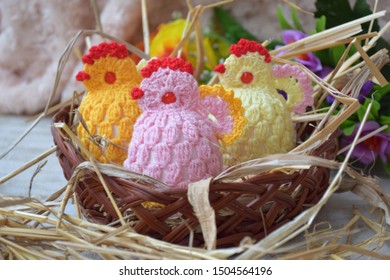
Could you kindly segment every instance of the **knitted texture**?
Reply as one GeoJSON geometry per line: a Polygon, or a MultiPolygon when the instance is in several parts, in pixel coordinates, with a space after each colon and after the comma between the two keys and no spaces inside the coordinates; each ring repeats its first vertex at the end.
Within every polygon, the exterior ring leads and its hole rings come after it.
{"type": "MultiPolygon", "coordinates": [[[[189,72],[180,67],[173,69],[161,59],[149,62],[147,69],[153,68],[153,72],[147,71],[140,71],[145,75],[139,89],[134,89],[131,93],[136,94],[138,103],[142,110],[142,114],[135,123],[133,136],[129,146],[128,156],[124,163],[125,167],[135,172],[150,176],[163,182],[172,187],[185,188],[190,183],[219,174],[223,169],[222,155],[217,135],[232,134],[239,135],[238,128],[240,121],[234,118],[243,110],[238,100],[234,99],[231,93],[217,87],[210,87],[202,95],[216,98],[218,94],[226,95],[216,99],[220,107],[214,116],[215,121],[209,118],[210,110],[210,101],[201,102],[200,95],[197,82],[189,72]],[[207,102],[209,106],[204,107],[207,102]],[[155,65],[159,65],[155,70],[155,65]]],[[[175,65],[183,64],[181,59],[175,58],[175,65]]]]}
{"type": "Polygon", "coordinates": [[[230,48],[230,54],[237,56],[235,57],[240,57],[249,53],[256,53],[264,57],[263,60],[267,63],[271,62],[271,57],[267,49],[257,42],[244,39],[240,39],[238,43],[237,44],[233,44],[230,48]]]}
{"type": "Polygon", "coordinates": [[[276,65],[272,72],[275,78],[275,86],[277,90],[283,91],[287,93],[287,108],[298,114],[301,114],[305,112],[307,108],[313,106],[313,88],[309,76],[305,73],[297,66],[292,66],[287,64],[285,65],[276,65]]]}
{"type": "Polygon", "coordinates": [[[199,87],[200,93],[200,108],[204,109],[206,114],[211,115],[215,121],[215,129],[217,133],[217,138],[220,139],[225,146],[230,145],[238,138],[242,135],[243,130],[248,120],[244,116],[244,111],[240,99],[234,97],[234,92],[231,90],[226,90],[220,85],[209,86],[203,85],[199,87]],[[231,133],[226,133],[227,131],[231,131],[231,133]]]}
{"type": "Polygon", "coordinates": [[[134,63],[130,58],[125,46],[113,42],[111,43],[101,43],[100,45],[92,47],[87,55],[83,56],[84,70],[77,74],[76,79],[83,82],[88,91],[80,104],[79,111],[86,125],[88,130],[80,123],[77,130],[79,138],[92,155],[101,162],[106,163],[108,162],[122,164],[126,157],[126,150],[129,144],[132,134],[134,123],[141,112],[136,101],[131,98],[130,93],[131,89],[140,84],[141,78],[137,71],[134,63]],[[100,141],[98,136],[103,137],[109,141],[100,141]]]}
{"type": "Polygon", "coordinates": [[[300,108],[296,110],[302,112],[302,106],[310,103],[308,86],[302,74],[295,68],[281,68],[273,73],[273,66],[265,49],[258,43],[241,39],[238,44],[231,47],[231,54],[226,60],[223,66],[218,66],[216,70],[221,84],[225,88],[233,90],[236,97],[241,99],[247,121],[241,137],[231,145],[224,148],[224,163],[229,166],[252,159],[275,153],[285,153],[292,149],[295,143],[295,134],[290,111],[296,108],[290,104],[300,103],[300,108]],[[278,92],[279,87],[287,92],[287,99],[291,98],[290,103],[278,92]],[[295,82],[295,76],[299,77],[299,82],[295,82]],[[295,84],[290,83],[287,79],[294,80],[295,84]],[[281,78],[281,83],[276,81],[281,78]],[[289,78],[294,75],[294,79],[289,78]]]}

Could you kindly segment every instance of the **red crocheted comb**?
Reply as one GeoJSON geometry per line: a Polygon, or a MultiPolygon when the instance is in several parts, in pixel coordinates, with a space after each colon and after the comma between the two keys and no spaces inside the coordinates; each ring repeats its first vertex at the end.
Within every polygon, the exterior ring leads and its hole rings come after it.
{"type": "Polygon", "coordinates": [[[193,75],[193,69],[192,64],[180,58],[163,57],[165,58],[160,58],[151,60],[141,71],[141,74],[143,78],[148,78],[155,72],[160,68],[169,68],[173,70],[178,70],[184,72],[186,72],[192,75],[193,75]]]}
{"type": "Polygon", "coordinates": [[[95,60],[96,60],[102,57],[106,57],[108,56],[113,57],[117,57],[118,59],[122,59],[127,57],[130,55],[129,54],[124,44],[118,44],[117,42],[113,42],[107,43],[108,42],[103,42],[96,46],[91,47],[88,54],[84,55],[82,58],[83,63],[88,64],[93,64],[95,60]]]}
{"type": "Polygon", "coordinates": [[[271,61],[271,57],[267,49],[264,47],[259,43],[255,41],[251,41],[246,39],[240,39],[238,43],[236,44],[231,45],[230,50],[230,54],[232,54],[238,57],[239,57],[248,53],[249,52],[256,52],[263,56],[264,56],[264,61],[268,63],[271,61]]]}

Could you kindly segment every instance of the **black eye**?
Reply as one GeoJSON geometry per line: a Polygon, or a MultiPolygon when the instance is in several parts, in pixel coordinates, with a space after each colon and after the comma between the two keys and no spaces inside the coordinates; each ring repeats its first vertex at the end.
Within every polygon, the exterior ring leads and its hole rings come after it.
{"type": "Polygon", "coordinates": [[[285,100],[289,99],[288,98],[287,92],[286,92],[283,90],[277,89],[277,92],[284,97],[285,100]]]}

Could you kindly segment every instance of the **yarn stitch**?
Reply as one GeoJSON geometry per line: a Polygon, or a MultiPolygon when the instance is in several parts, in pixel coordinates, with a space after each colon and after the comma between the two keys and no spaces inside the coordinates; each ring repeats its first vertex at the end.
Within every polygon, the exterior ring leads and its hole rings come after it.
{"type": "Polygon", "coordinates": [[[273,70],[272,73],[275,78],[275,87],[279,90],[281,90],[288,93],[287,104],[287,108],[298,114],[303,114],[307,109],[307,107],[313,107],[313,99],[312,95],[313,91],[313,88],[311,84],[311,80],[308,75],[303,72],[298,66],[292,66],[287,64],[285,65],[276,65],[273,70]]]}
{"type": "Polygon", "coordinates": [[[202,88],[200,95],[197,82],[192,75],[193,71],[191,65],[179,58],[162,58],[153,60],[141,71],[144,78],[139,89],[133,89],[132,93],[138,96],[137,101],[143,112],[135,123],[133,136],[129,146],[127,158],[123,165],[132,171],[153,177],[172,187],[186,188],[189,183],[216,175],[222,171],[222,155],[217,137],[218,134],[223,138],[225,134],[229,134],[225,141],[233,139],[235,135],[240,135],[239,128],[244,119],[242,115],[243,111],[239,100],[233,98],[233,93],[229,91],[224,91],[221,86],[217,87],[202,88]],[[217,96],[219,109],[215,115],[216,121],[211,120],[208,116],[214,110],[209,107],[218,107],[210,101],[217,96]],[[141,90],[144,95],[138,94],[141,90]]]}
{"type": "Polygon", "coordinates": [[[295,131],[292,123],[291,112],[294,110],[299,113],[303,112],[312,101],[311,93],[312,89],[307,77],[300,69],[287,65],[273,68],[268,51],[258,42],[241,39],[236,45],[232,45],[230,49],[231,54],[222,65],[215,69],[219,77],[220,83],[224,88],[233,90],[236,97],[240,98],[245,111],[247,122],[243,130],[242,136],[230,146],[224,148],[224,163],[229,166],[252,159],[275,153],[284,153],[293,148],[295,141],[295,131]],[[277,90],[287,92],[287,101],[277,90]]]}
{"type": "Polygon", "coordinates": [[[78,135],[84,145],[98,161],[105,163],[109,162],[122,164],[126,157],[126,150],[131,138],[134,124],[141,112],[136,101],[131,98],[130,93],[132,88],[139,85],[141,81],[141,77],[137,72],[135,64],[131,59],[125,46],[114,42],[108,43],[104,42],[96,46],[91,47],[88,54],[83,56],[84,70],[77,74],[76,79],[83,82],[88,91],[80,104],[79,111],[87,126],[88,132],[80,122],[77,131],[78,135]],[[101,141],[96,136],[102,137],[108,140],[108,145],[101,141]]]}
{"type": "Polygon", "coordinates": [[[244,108],[242,107],[241,100],[234,97],[234,92],[231,90],[226,90],[220,85],[209,86],[203,85],[199,87],[200,93],[200,104],[202,109],[206,110],[205,114],[211,114],[215,120],[220,120],[219,122],[215,122],[215,128],[217,132],[217,138],[221,140],[223,145],[227,146],[232,144],[236,139],[240,137],[247,122],[247,120],[244,116],[244,108]],[[226,131],[231,131],[231,133],[226,133],[226,131]]]}

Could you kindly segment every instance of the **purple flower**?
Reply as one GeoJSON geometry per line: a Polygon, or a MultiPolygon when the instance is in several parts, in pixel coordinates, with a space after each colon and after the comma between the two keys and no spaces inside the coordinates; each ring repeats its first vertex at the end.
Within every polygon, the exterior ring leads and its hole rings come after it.
{"type": "MultiPolygon", "coordinates": [[[[295,60],[300,63],[304,65],[309,69],[315,73],[320,71],[324,68],[323,67],[319,58],[315,56],[312,52],[307,53],[296,56],[295,60]]],[[[286,45],[300,40],[308,36],[304,33],[300,31],[294,30],[284,30],[282,33],[282,39],[284,43],[286,45]]]]}
{"type": "MultiPolygon", "coordinates": [[[[375,84],[375,83],[370,80],[369,80],[365,82],[361,89],[357,98],[360,103],[363,104],[366,98],[372,90],[375,84]]],[[[332,104],[335,99],[333,96],[329,95],[328,95],[326,99],[327,103],[332,104]]]]}
{"type": "Polygon", "coordinates": [[[323,66],[323,67],[321,71],[316,72],[316,73],[318,76],[319,77],[322,79],[324,78],[330,73],[334,70],[334,68],[324,65],[323,66]]]}
{"type": "MultiPolygon", "coordinates": [[[[379,155],[383,163],[387,163],[387,156],[390,155],[390,134],[382,132],[380,132],[371,137],[356,145],[352,153],[351,157],[357,159],[364,164],[369,164],[373,162],[379,155]]],[[[364,126],[360,137],[364,136],[379,128],[380,126],[377,122],[373,121],[367,121],[364,126]]],[[[359,123],[355,128],[352,134],[348,136],[343,137],[341,144],[342,148],[352,143],[361,124],[359,123]]]]}

